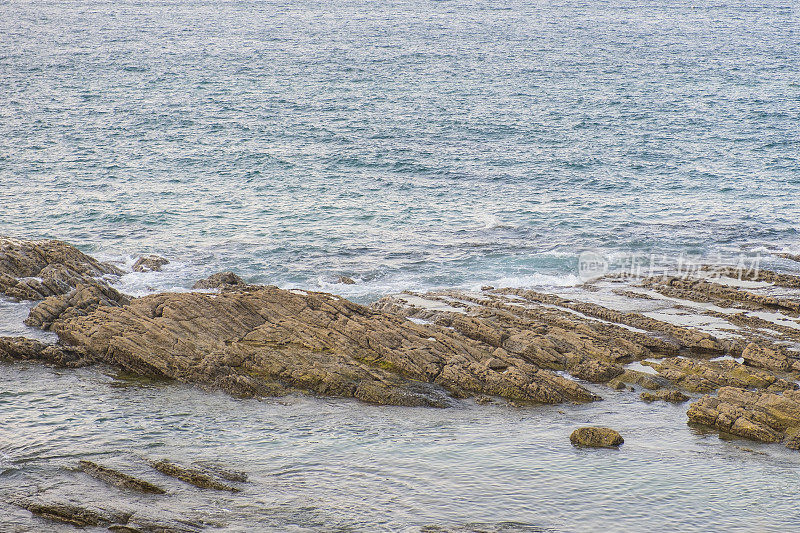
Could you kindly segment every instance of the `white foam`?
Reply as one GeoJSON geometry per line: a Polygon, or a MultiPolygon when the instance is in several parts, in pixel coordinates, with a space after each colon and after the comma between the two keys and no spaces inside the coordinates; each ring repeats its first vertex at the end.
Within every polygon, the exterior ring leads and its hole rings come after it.
{"type": "Polygon", "coordinates": [[[583,281],[575,274],[560,275],[562,276],[534,273],[528,275],[504,277],[498,279],[481,281],[480,283],[471,283],[468,287],[473,290],[478,290],[483,286],[491,286],[501,288],[535,288],[570,287],[582,285],[583,281]]]}

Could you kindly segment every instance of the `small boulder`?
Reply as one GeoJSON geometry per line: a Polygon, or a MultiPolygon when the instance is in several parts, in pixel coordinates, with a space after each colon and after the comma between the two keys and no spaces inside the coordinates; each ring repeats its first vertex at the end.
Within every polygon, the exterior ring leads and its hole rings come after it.
{"type": "Polygon", "coordinates": [[[156,255],[145,255],[147,256],[142,256],[133,264],[132,270],[136,272],[147,272],[154,271],[156,272],[161,271],[163,266],[170,263],[167,259],[156,255]]]}
{"type": "Polygon", "coordinates": [[[353,279],[347,276],[341,275],[338,279],[338,283],[350,285],[357,283],[353,279]]]}
{"type": "Polygon", "coordinates": [[[617,447],[625,441],[618,432],[610,428],[596,427],[583,427],[574,430],[570,437],[571,444],[578,446],[601,447],[617,447]]]}
{"type": "Polygon", "coordinates": [[[239,276],[232,272],[228,271],[214,274],[204,279],[200,280],[193,285],[192,289],[205,289],[226,288],[247,285],[239,276]]]}

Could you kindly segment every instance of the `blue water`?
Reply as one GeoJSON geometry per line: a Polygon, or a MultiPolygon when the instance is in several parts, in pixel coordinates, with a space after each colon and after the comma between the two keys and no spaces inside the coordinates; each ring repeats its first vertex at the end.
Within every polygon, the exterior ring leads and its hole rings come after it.
{"type": "MultiPolygon", "coordinates": [[[[118,286],[130,293],[185,287],[210,272],[231,268],[250,281],[331,290],[365,303],[396,290],[470,285],[562,285],[576,282],[577,252],[729,255],[780,250],[800,253],[800,7],[791,1],[374,1],[9,1],[0,2],[0,235],[63,238],[94,254],[129,266],[140,253],[159,253],[172,260],[163,273],[126,275],[118,286]],[[355,286],[334,283],[341,274],[356,278],[355,286]]],[[[126,386],[103,369],[68,371],[0,364],[0,525],[17,532],[51,527],[6,502],[14,495],[35,493],[217,523],[222,530],[320,531],[418,530],[424,526],[466,526],[477,530],[640,531],[787,531],[797,527],[798,455],[781,447],[722,441],[686,427],[685,406],[641,403],[635,393],[600,391],[607,401],[585,406],[518,409],[503,405],[438,410],[381,408],[348,401],[304,398],[245,402],[176,385],[126,386]],[[126,496],[68,470],[84,457],[150,475],[141,457],[222,459],[249,472],[254,481],[239,497],[202,493],[175,481],[166,500],[126,496]],[[620,452],[576,450],[566,440],[573,427],[588,423],[614,426],[627,440],[620,452]]],[[[34,335],[21,324],[28,307],[0,300],[0,333],[34,335]]]]}
{"type": "Polygon", "coordinates": [[[743,247],[773,246],[800,252],[800,158],[800,20],[795,2],[676,1],[506,2],[464,1],[272,1],[256,2],[4,2],[0,9],[0,232],[14,235],[59,237],[111,258],[153,251],[192,265],[178,282],[228,267],[255,281],[328,288],[325,283],[344,273],[364,283],[348,295],[367,300],[393,290],[500,282],[520,284],[574,273],[576,253],[584,249],[702,254],[736,253],[743,247]]]}

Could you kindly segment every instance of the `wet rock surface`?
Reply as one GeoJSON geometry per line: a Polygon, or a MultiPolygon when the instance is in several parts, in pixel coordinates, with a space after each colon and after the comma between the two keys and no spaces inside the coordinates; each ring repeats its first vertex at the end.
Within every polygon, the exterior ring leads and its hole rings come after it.
{"type": "Polygon", "coordinates": [[[125,524],[131,515],[123,513],[109,513],[104,511],[91,509],[69,503],[47,502],[27,499],[16,502],[17,505],[40,517],[57,522],[69,524],[77,527],[98,526],[120,523],[125,524]]]}
{"type": "Polygon", "coordinates": [[[283,290],[273,287],[248,287],[215,294],[190,293],[153,295],[137,299],[124,307],[100,307],[90,315],[57,321],[52,328],[68,345],[85,347],[91,355],[137,373],[199,383],[242,395],[276,394],[291,388],[329,395],[354,397],[368,402],[394,405],[445,406],[450,403],[448,392],[458,394],[463,391],[552,403],[593,400],[597,397],[579,384],[506,353],[491,350],[478,342],[443,329],[424,326],[368,308],[328,294],[283,290]]]}
{"type": "Polygon", "coordinates": [[[88,365],[97,361],[80,347],[72,347],[61,345],[54,345],[46,344],[36,340],[23,337],[0,337],[0,360],[11,361],[38,361],[70,368],[75,368],[88,365]]]}
{"type": "Polygon", "coordinates": [[[573,445],[591,447],[615,447],[624,443],[624,440],[618,432],[612,429],[603,427],[583,427],[574,430],[570,436],[570,441],[573,445]]]}
{"type": "Polygon", "coordinates": [[[208,277],[198,281],[193,285],[192,289],[221,289],[238,287],[242,287],[247,285],[239,276],[232,272],[229,271],[225,272],[216,273],[208,277]]]}
{"type": "Polygon", "coordinates": [[[125,473],[114,470],[87,460],[81,460],[79,464],[82,471],[91,476],[118,487],[134,490],[146,493],[159,494],[165,494],[165,490],[147,481],[135,477],[125,473]]]}
{"type": "Polygon", "coordinates": [[[152,254],[140,257],[133,265],[132,270],[136,272],[150,272],[152,271],[157,272],[161,271],[163,266],[170,264],[168,259],[152,254]]]}
{"type": "Polygon", "coordinates": [[[240,492],[240,489],[221,482],[215,479],[208,473],[194,468],[182,466],[166,460],[162,460],[151,463],[154,468],[161,473],[175,478],[200,488],[226,491],[233,492],[240,492]]]}

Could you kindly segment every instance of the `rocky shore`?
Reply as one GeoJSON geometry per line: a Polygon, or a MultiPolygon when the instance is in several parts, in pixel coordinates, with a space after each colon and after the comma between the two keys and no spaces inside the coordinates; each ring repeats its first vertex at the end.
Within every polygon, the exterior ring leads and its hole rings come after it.
{"type": "MultiPolygon", "coordinates": [[[[66,367],[106,364],[143,376],[172,379],[240,396],[269,396],[297,392],[353,398],[374,404],[447,407],[470,398],[481,404],[500,398],[518,405],[535,403],[591,402],[603,399],[603,390],[629,388],[642,389],[642,401],[688,402],[687,421],[741,437],[800,448],[800,357],[800,276],[765,271],[738,279],[735,272],[689,278],[601,279],[585,286],[547,293],[532,290],[484,287],[481,291],[446,290],[422,294],[406,293],[385,297],[367,307],[331,294],[248,284],[233,273],[221,273],[197,282],[194,292],[160,293],[133,299],[112,287],[122,269],[99,261],[62,242],[0,239],[0,292],[8,298],[37,301],[25,323],[55,333],[60,341],[51,345],[24,338],[0,338],[0,359],[40,361],[66,367]]],[[[136,264],[153,272],[168,260],[149,255],[136,264]]]]}

